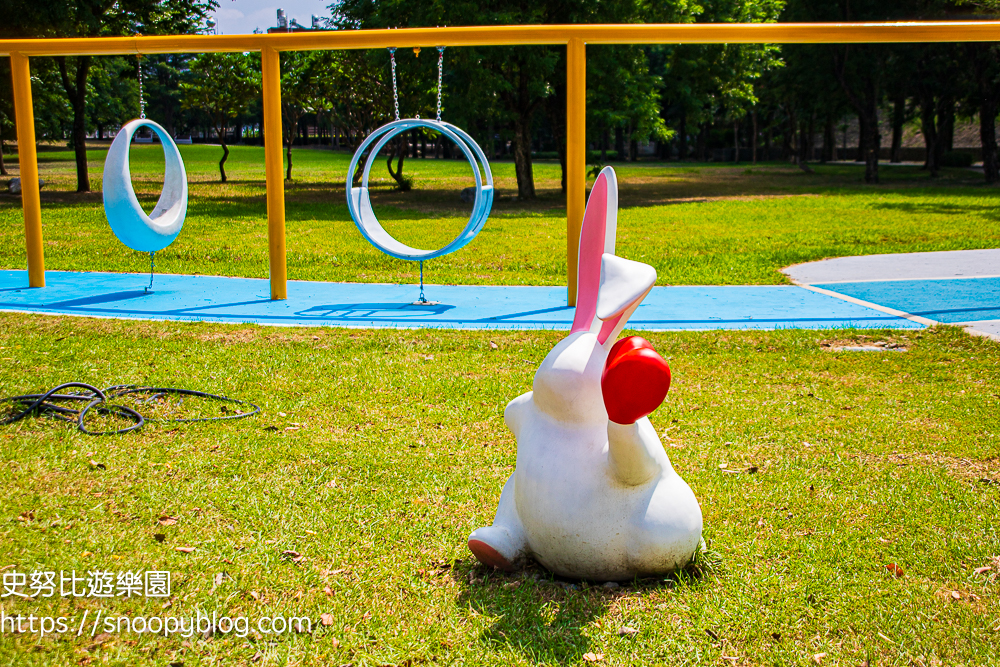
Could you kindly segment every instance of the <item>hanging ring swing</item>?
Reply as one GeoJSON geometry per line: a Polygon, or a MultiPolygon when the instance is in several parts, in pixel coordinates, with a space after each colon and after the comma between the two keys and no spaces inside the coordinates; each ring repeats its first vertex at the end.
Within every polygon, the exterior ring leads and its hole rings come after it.
{"type": "Polygon", "coordinates": [[[375,130],[361,145],[350,163],[348,177],[350,183],[363,153],[374,144],[365,163],[361,187],[351,187],[348,202],[350,213],[361,234],[371,243],[385,253],[398,259],[420,261],[436,258],[458,250],[473,240],[485,224],[493,204],[493,177],[484,153],[472,138],[462,130],[446,122],[421,119],[403,119],[394,121],[375,130]],[[421,127],[436,131],[451,139],[463,153],[472,166],[476,182],[476,190],[472,213],[465,227],[451,242],[435,250],[418,249],[399,242],[384,229],[374,213],[369,196],[369,174],[380,150],[394,137],[404,132],[421,127]],[[480,171],[480,164],[485,172],[485,183],[480,171]]]}
{"type": "Polygon", "coordinates": [[[125,124],[117,134],[108,152],[105,162],[103,192],[105,213],[112,230],[119,240],[127,246],[140,252],[155,252],[168,246],[180,232],[186,215],[188,192],[186,174],[179,150],[167,131],[157,123],[146,119],[135,119],[125,124]],[[162,193],[152,213],[147,215],[139,204],[132,185],[129,163],[129,150],[132,137],[140,127],[149,127],[160,139],[164,152],[164,181],[162,193]]]}
{"type": "Polygon", "coordinates": [[[350,214],[362,236],[381,251],[395,258],[421,262],[454,252],[472,241],[485,225],[492,207],[494,192],[493,177],[485,154],[472,137],[457,127],[441,120],[441,80],[443,47],[439,47],[437,119],[400,119],[396,86],[394,49],[389,49],[392,56],[393,86],[396,119],[372,132],[355,152],[348,170],[348,206],[350,214]],[[471,165],[476,180],[476,190],[472,213],[463,230],[449,243],[435,250],[414,248],[398,241],[382,227],[372,208],[369,191],[369,174],[378,154],[388,142],[398,135],[416,128],[427,128],[448,137],[462,152],[471,165]],[[361,187],[352,187],[353,177],[364,153],[371,148],[363,169],[361,187]]]}
{"type": "Polygon", "coordinates": [[[119,130],[108,151],[103,172],[103,196],[105,213],[114,234],[122,243],[136,251],[149,253],[151,266],[150,289],[152,284],[153,254],[169,245],[179,234],[186,216],[188,197],[188,188],[185,168],[178,148],[170,134],[160,125],[145,118],[144,103],[142,96],[142,76],[140,63],[140,118],[129,121],[119,130]],[[147,127],[157,135],[164,150],[164,180],[162,192],[151,214],[147,215],[139,203],[132,185],[129,161],[129,148],[134,135],[141,127],[147,127]]]}

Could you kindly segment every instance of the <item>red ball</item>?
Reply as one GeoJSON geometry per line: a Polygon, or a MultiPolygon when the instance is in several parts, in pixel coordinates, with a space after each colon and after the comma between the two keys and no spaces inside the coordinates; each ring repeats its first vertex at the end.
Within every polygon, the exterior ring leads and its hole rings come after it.
{"type": "Polygon", "coordinates": [[[609,419],[620,424],[631,424],[653,412],[664,401],[670,386],[671,376],[668,364],[652,347],[649,342],[639,336],[630,336],[619,341],[611,348],[602,376],[602,392],[609,419]]]}

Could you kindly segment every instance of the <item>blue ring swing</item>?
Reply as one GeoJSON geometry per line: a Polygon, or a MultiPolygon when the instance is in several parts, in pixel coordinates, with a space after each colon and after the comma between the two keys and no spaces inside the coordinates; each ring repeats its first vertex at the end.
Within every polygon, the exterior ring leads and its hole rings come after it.
{"type": "MultiPolygon", "coordinates": [[[[438,71],[438,116],[436,120],[415,118],[398,119],[398,97],[396,105],[396,119],[374,130],[359,146],[350,163],[347,176],[347,200],[349,212],[358,230],[367,241],[386,254],[398,259],[420,262],[420,298],[412,305],[437,305],[425,298],[423,287],[423,262],[459,250],[473,240],[483,228],[490,214],[494,197],[494,185],[492,173],[487,159],[481,148],[469,134],[454,125],[440,120],[441,100],[441,77],[444,47],[438,47],[439,54],[438,71]],[[450,242],[440,248],[433,250],[414,248],[398,241],[382,227],[372,208],[369,192],[369,174],[378,154],[387,143],[399,134],[417,128],[425,128],[441,133],[455,143],[469,162],[475,177],[476,189],[472,212],[463,230],[450,242]],[[363,169],[361,187],[353,187],[353,177],[364,153],[371,148],[363,169]]],[[[391,49],[394,95],[396,90],[394,49],[391,49]]]]}

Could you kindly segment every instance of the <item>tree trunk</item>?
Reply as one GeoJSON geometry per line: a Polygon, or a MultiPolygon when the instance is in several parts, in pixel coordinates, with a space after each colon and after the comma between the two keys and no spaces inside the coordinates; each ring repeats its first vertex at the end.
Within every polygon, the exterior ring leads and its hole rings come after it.
{"type": "Polygon", "coordinates": [[[610,138],[610,133],[609,128],[605,127],[602,132],[601,139],[601,147],[600,160],[603,166],[607,161],[607,150],[609,146],[610,138]]]}
{"type": "Polygon", "coordinates": [[[219,163],[221,182],[227,182],[227,177],[224,166],[229,156],[229,149],[226,142],[225,133],[223,130],[220,140],[223,151],[223,156],[219,163]]]}
{"type": "Polygon", "coordinates": [[[734,164],[739,164],[739,123],[735,121],[733,125],[734,133],[734,164]]]}
{"type": "Polygon", "coordinates": [[[865,163],[865,182],[871,184],[878,183],[878,168],[880,144],[880,136],[878,124],[878,105],[881,95],[879,84],[880,69],[876,55],[878,51],[862,46],[856,48],[861,51],[861,61],[865,63],[865,70],[849,85],[845,74],[850,46],[844,46],[842,52],[838,46],[834,53],[834,71],[842,90],[857,114],[861,128],[859,148],[865,163]]]}
{"type": "Polygon", "coordinates": [[[935,101],[932,93],[925,89],[920,93],[920,106],[921,128],[924,139],[926,155],[924,167],[933,178],[938,176],[939,159],[938,138],[935,115],[936,109],[935,101]]]}
{"type": "Polygon", "coordinates": [[[905,122],[905,110],[906,98],[902,95],[898,95],[894,101],[893,112],[893,120],[892,124],[893,130],[890,158],[890,163],[901,163],[901,148],[904,120],[905,122]]]}
{"type": "Polygon", "coordinates": [[[858,148],[855,162],[864,162],[867,149],[866,142],[869,136],[865,118],[863,114],[859,113],[858,115],[859,127],[858,148]]]}
{"type": "Polygon", "coordinates": [[[535,199],[531,153],[531,139],[530,116],[521,115],[517,117],[514,123],[515,135],[513,145],[513,152],[518,190],[518,198],[522,200],[535,199]]]}
{"type": "Polygon", "coordinates": [[[625,144],[624,129],[620,126],[615,126],[615,143],[616,159],[619,161],[624,161],[625,157],[625,144]]]}
{"type": "Polygon", "coordinates": [[[76,56],[76,68],[72,82],[70,79],[65,56],[56,57],[63,86],[69,100],[73,112],[72,133],[72,140],[75,154],[77,175],[77,193],[90,192],[90,186],[86,148],[86,86],[91,60],[90,56],[76,56]]]}
{"type": "Polygon", "coordinates": [[[785,105],[786,112],[787,128],[782,134],[782,159],[788,161],[798,164],[798,138],[797,134],[798,126],[797,117],[795,108],[788,104],[785,105]]]}
{"type": "Polygon", "coordinates": [[[679,121],[677,133],[678,135],[678,160],[682,161],[687,159],[688,155],[688,147],[687,124],[686,110],[682,110],[679,121]]]}
{"type": "Polygon", "coordinates": [[[995,122],[998,110],[997,102],[992,93],[988,96],[982,96],[979,108],[981,149],[985,179],[987,183],[996,183],[1000,178],[1000,160],[998,160],[998,152],[995,122]]]}
{"type": "Polygon", "coordinates": [[[287,145],[286,153],[287,157],[286,178],[287,182],[292,180],[292,168],[293,164],[292,159],[292,143],[290,140],[287,145]]]}
{"type": "MultiPolygon", "coordinates": [[[[566,124],[566,106],[565,83],[556,83],[554,93],[544,101],[546,115],[554,140],[560,165],[561,179],[561,191],[565,196],[567,185],[567,147],[566,124]]],[[[584,148],[586,154],[586,144],[584,148]]]]}
{"type": "Polygon", "coordinates": [[[937,110],[937,142],[936,146],[937,156],[937,163],[940,168],[943,155],[952,150],[953,146],[955,111],[955,104],[954,99],[948,98],[940,98],[937,110]]]}
{"type": "Polygon", "coordinates": [[[827,116],[824,123],[823,146],[821,157],[821,162],[826,163],[836,160],[836,135],[835,131],[834,120],[832,116],[827,116]]]}
{"type": "Polygon", "coordinates": [[[812,138],[811,127],[813,122],[809,121],[803,120],[799,124],[798,141],[797,166],[803,171],[810,174],[815,172],[809,167],[808,162],[811,156],[812,138]]]}
{"type": "Polygon", "coordinates": [[[877,98],[873,95],[868,98],[869,105],[866,123],[867,137],[865,143],[866,148],[865,161],[865,182],[871,184],[879,183],[879,176],[878,169],[879,165],[880,137],[877,112],[877,98]]]}
{"type": "Polygon", "coordinates": [[[0,175],[8,175],[8,173],[5,166],[4,157],[3,151],[4,147],[3,145],[4,143],[2,139],[0,139],[0,175]]]}
{"type": "Polygon", "coordinates": [[[406,192],[410,190],[410,183],[403,176],[403,171],[404,161],[409,149],[406,133],[401,133],[396,141],[397,151],[396,149],[397,161],[395,172],[393,169],[392,164],[393,157],[391,152],[387,160],[387,167],[390,174],[396,182],[400,191],[406,192]]]}
{"type": "Polygon", "coordinates": [[[752,111],[752,149],[751,154],[752,160],[752,164],[756,165],[757,163],[758,126],[758,120],[756,107],[752,111]]]}
{"type": "Polygon", "coordinates": [[[995,123],[1000,105],[1000,94],[998,94],[995,78],[998,70],[997,51],[992,44],[979,43],[966,46],[973,65],[978,91],[981,152],[985,181],[990,184],[1000,181],[1000,160],[998,152],[995,123]]]}
{"type": "Polygon", "coordinates": [[[707,122],[701,125],[696,142],[696,158],[698,161],[707,162],[708,138],[710,124],[707,122]]]}

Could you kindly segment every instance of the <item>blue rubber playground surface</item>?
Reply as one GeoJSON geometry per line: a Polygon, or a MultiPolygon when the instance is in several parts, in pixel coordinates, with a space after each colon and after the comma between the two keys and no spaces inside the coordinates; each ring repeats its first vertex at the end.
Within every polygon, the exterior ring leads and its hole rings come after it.
{"type": "Polygon", "coordinates": [[[849,283],[819,284],[814,286],[833,291],[865,301],[944,323],[952,323],[1000,319],[1000,277],[956,279],[877,281],[849,283]]]}
{"type": "MultiPolygon", "coordinates": [[[[565,306],[566,287],[427,285],[427,298],[441,302],[435,306],[414,306],[419,288],[407,285],[288,281],[288,300],[271,301],[268,280],[209,276],[156,275],[153,293],[144,293],[147,275],[86,272],[46,271],[46,288],[29,288],[26,271],[0,270],[0,310],[21,312],[149,320],[198,321],[293,326],[483,329],[570,329],[574,309],[565,306]]],[[[649,331],[729,329],[923,328],[911,320],[795,286],[656,286],[629,321],[629,328],[649,331]]],[[[842,291],[846,287],[839,283],[829,288],[842,291]]],[[[961,304],[974,303],[974,295],[961,304]]],[[[928,308],[940,308],[935,300],[928,308]]],[[[857,285],[859,291],[872,284],[857,285]]]]}

